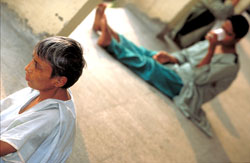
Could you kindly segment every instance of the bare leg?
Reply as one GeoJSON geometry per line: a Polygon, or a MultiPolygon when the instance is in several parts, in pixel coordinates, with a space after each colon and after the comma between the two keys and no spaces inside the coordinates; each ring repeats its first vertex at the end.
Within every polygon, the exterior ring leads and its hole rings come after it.
{"type": "Polygon", "coordinates": [[[119,36],[107,23],[107,25],[112,36],[119,42],[120,42],[119,37],[119,36]]]}
{"type": "Polygon", "coordinates": [[[99,4],[96,10],[95,18],[93,26],[93,30],[97,32],[97,31],[101,30],[100,23],[101,25],[101,20],[104,14],[106,8],[106,4],[102,3],[100,4],[99,4]]]}
{"type": "Polygon", "coordinates": [[[106,5],[107,4],[102,3],[100,4],[99,4],[96,10],[96,13],[94,22],[93,26],[93,30],[97,32],[98,31],[104,31],[101,28],[102,25],[100,24],[104,24],[103,23],[107,25],[104,25],[107,29],[112,36],[113,37],[119,42],[120,40],[119,41],[119,36],[107,23],[106,17],[104,11],[105,13],[106,5]],[[101,21],[105,21],[105,23],[103,22],[101,21]],[[101,20],[104,19],[106,20],[101,20]],[[106,18],[103,18],[104,17],[106,18]]]}
{"type": "Polygon", "coordinates": [[[104,47],[108,46],[111,42],[112,38],[112,35],[110,30],[107,24],[106,16],[104,14],[100,22],[100,24],[101,34],[98,40],[98,45],[104,47]]]}

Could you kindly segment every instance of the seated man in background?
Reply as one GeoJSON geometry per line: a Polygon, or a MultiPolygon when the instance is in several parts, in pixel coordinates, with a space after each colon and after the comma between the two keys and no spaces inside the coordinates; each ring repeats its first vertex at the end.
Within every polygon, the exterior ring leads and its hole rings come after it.
{"type": "Polygon", "coordinates": [[[174,53],[172,55],[165,51],[161,51],[157,52],[148,50],[142,47],[139,47],[129,41],[123,36],[115,32],[107,23],[106,16],[104,13],[106,7],[105,4],[100,4],[96,11],[96,15],[93,27],[94,31],[101,31],[101,34],[98,40],[98,44],[109,52],[118,60],[124,64],[143,79],[157,88],[166,95],[171,98],[184,115],[190,119],[203,131],[208,135],[211,136],[210,126],[207,120],[204,112],[201,108],[202,104],[210,100],[223,91],[227,89],[236,77],[239,70],[238,55],[235,48],[237,42],[248,33],[249,25],[247,21],[242,15],[236,15],[229,18],[224,22],[220,30],[224,36],[218,40],[217,35],[214,31],[210,31],[206,36],[206,40],[198,43],[191,47],[174,53]]]}
{"type": "Polygon", "coordinates": [[[57,36],[59,37],[50,37],[39,42],[35,47],[32,61],[25,67],[26,75],[26,79],[29,87],[23,89],[9,96],[1,101],[1,111],[0,115],[1,125],[0,150],[0,162],[41,162],[47,162],[60,163],[65,161],[71,153],[75,134],[75,112],[72,93],[67,89],[70,87],[78,80],[82,73],[82,70],[86,63],[83,57],[83,51],[81,45],[73,39],[57,36]]]}
{"type": "MultiPolygon", "coordinates": [[[[173,39],[181,49],[189,46],[198,41],[203,40],[208,31],[210,31],[213,26],[214,26],[216,21],[219,20],[224,20],[228,17],[233,15],[235,6],[239,3],[240,0],[201,0],[195,4],[192,9],[190,15],[186,18],[185,22],[181,23],[175,27],[171,33],[173,39]]],[[[164,28],[163,31],[157,36],[160,38],[164,36],[166,29],[167,31],[167,25],[165,30],[164,28]]]]}

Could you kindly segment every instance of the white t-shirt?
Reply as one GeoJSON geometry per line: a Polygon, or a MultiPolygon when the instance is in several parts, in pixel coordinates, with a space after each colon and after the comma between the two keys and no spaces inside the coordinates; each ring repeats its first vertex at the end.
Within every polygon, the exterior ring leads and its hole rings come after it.
{"type": "Polygon", "coordinates": [[[0,162],[28,162],[32,163],[37,162],[51,162],[55,163],[60,162],[65,162],[72,150],[75,134],[75,111],[72,96],[70,92],[71,100],[64,101],[53,99],[48,99],[41,102],[19,115],[19,110],[23,108],[39,95],[39,92],[28,87],[27,87],[9,96],[3,100],[1,100],[1,112],[0,114],[1,132],[0,140],[8,143],[14,147],[17,151],[0,158],[0,162]]]}

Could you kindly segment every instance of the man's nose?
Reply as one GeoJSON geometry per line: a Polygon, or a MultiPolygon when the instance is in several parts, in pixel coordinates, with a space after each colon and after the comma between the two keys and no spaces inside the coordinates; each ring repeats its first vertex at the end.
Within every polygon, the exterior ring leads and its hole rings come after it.
{"type": "Polygon", "coordinates": [[[32,72],[31,67],[31,63],[27,64],[25,67],[25,71],[28,72],[32,72]]]}

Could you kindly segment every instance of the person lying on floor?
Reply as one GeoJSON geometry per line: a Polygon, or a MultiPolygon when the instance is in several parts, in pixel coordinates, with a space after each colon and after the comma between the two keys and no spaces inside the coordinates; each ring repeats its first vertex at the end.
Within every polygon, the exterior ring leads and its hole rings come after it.
{"type": "Polygon", "coordinates": [[[117,33],[108,25],[106,16],[104,12],[106,8],[105,4],[99,4],[96,10],[96,14],[93,26],[93,31],[100,31],[101,33],[98,39],[98,45],[104,48],[118,60],[124,64],[143,79],[157,88],[171,99],[172,99],[177,106],[186,117],[190,119],[204,132],[209,136],[211,136],[210,126],[207,120],[204,112],[201,108],[202,104],[212,99],[217,95],[228,88],[236,77],[239,70],[238,54],[236,52],[236,43],[247,34],[249,27],[247,20],[241,15],[230,16],[222,25],[220,30],[224,36],[220,38],[214,31],[210,31],[206,36],[206,40],[197,43],[189,48],[169,54],[167,51],[159,51],[159,52],[148,50],[142,47],[138,47],[122,35],[117,33]]]}
{"type": "Polygon", "coordinates": [[[66,161],[72,150],[75,133],[75,118],[76,118],[72,93],[67,89],[76,83],[79,78],[86,63],[83,57],[83,51],[81,45],[74,40],[66,37],[55,36],[47,38],[39,42],[35,47],[33,53],[33,59],[25,68],[28,87],[14,93],[1,101],[1,106],[0,121],[1,125],[0,138],[0,162],[26,162],[35,163],[46,162],[61,163],[66,161]]]}

